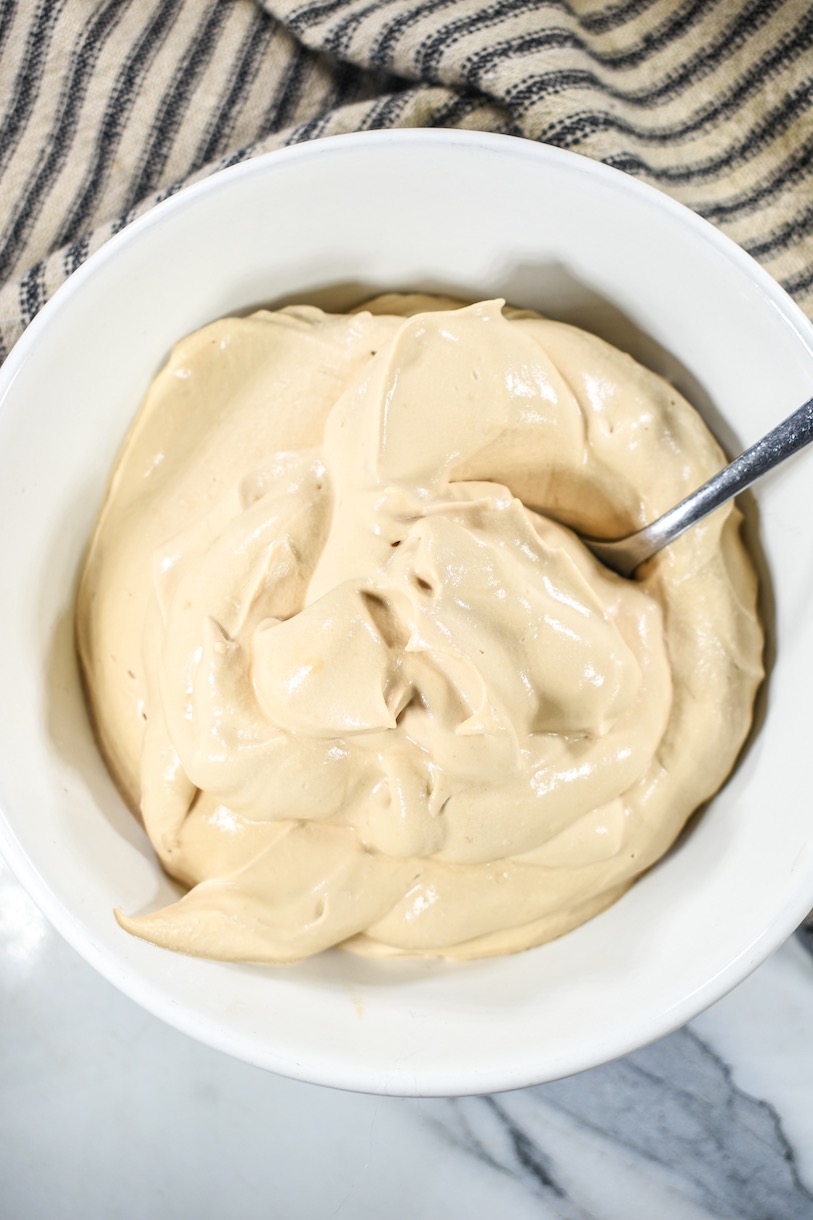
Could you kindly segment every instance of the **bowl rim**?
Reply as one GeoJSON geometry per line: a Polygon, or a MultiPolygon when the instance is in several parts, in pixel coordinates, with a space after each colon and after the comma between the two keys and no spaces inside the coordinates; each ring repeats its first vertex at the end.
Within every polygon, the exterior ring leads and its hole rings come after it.
{"type": "MultiPolygon", "coordinates": [[[[702,241],[710,244],[755,285],[813,359],[813,325],[784,289],[729,236],[664,192],[611,166],[576,153],[519,137],[487,132],[410,128],[346,133],[276,149],[224,168],[166,197],[110,238],[61,284],[25,330],[0,368],[0,411],[18,373],[34,349],[44,328],[71,306],[73,298],[122,247],[137,240],[144,232],[173,221],[200,198],[231,187],[236,180],[265,175],[292,161],[341,155],[343,149],[396,145],[460,145],[515,157],[545,159],[591,178],[600,178],[661,212],[665,211],[702,241]]],[[[329,1050],[302,1063],[263,1039],[221,1028],[214,1020],[178,1003],[102,944],[86,924],[71,914],[43,879],[15,833],[0,790],[0,855],[54,928],[95,970],[131,999],[168,1024],[214,1048],[255,1065],[295,1079],[353,1091],[400,1096],[453,1096],[472,1092],[473,1073],[457,1067],[430,1080],[422,1075],[419,1089],[409,1089],[408,1077],[357,1067],[329,1050]]],[[[632,1020],[623,1037],[595,1041],[578,1060],[546,1070],[529,1062],[525,1072],[486,1065],[477,1071],[476,1091],[482,1093],[521,1088],[584,1071],[632,1052],[677,1029],[738,985],[791,934],[813,904],[813,855],[806,870],[800,868],[797,888],[777,907],[773,920],[720,971],[654,1020],[632,1020]],[[811,872],[809,894],[805,875],[811,872]]]]}

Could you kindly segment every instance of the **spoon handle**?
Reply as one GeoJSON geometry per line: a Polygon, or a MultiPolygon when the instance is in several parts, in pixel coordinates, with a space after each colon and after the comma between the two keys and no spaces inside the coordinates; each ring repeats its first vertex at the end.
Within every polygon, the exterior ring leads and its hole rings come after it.
{"type": "Polygon", "coordinates": [[[623,575],[630,575],[638,565],[678,537],[686,530],[714,510],[747,488],[763,475],[813,440],[813,397],[694,492],[651,524],[627,538],[615,543],[588,542],[589,546],[602,561],[623,575]]]}

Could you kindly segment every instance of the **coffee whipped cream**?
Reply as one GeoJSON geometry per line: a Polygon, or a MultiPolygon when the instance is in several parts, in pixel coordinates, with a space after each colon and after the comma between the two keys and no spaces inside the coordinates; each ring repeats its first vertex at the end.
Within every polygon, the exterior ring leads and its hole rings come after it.
{"type": "Polygon", "coordinates": [[[719,469],[724,457],[699,417],[671,386],[592,334],[490,301],[465,307],[440,298],[388,295],[345,317],[302,306],[217,321],[179,343],[150,389],[119,457],[86,559],[77,602],[77,640],[88,697],[104,758],[130,806],[139,813],[163,866],[187,891],[163,911],[117,918],[125,929],[164,947],[219,959],[289,962],[337,945],[367,953],[471,957],[519,950],[558,936],[604,909],[667,850],[689,817],[726,779],[750,726],[753,696],[762,674],[755,574],[740,539],[738,510],[721,508],[626,581],[601,567],[577,536],[621,536],[652,520],[719,469]]]}

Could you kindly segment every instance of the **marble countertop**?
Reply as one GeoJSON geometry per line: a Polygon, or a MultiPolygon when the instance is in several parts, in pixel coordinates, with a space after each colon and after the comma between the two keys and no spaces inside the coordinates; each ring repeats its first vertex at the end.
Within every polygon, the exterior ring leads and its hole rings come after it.
{"type": "Polygon", "coordinates": [[[0,862],[0,1215],[6,1220],[180,1220],[237,1217],[241,1220],[318,1220],[330,1217],[398,1220],[402,1217],[599,1220],[813,1220],[813,958],[795,936],[738,989],[687,1027],[626,1059],[564,1081],[502,1095],[444,1100],[392,1099],[349,1094],[277,1078],[198,1044],[139,1009],[92,970],[54,932],[0,862]]]}

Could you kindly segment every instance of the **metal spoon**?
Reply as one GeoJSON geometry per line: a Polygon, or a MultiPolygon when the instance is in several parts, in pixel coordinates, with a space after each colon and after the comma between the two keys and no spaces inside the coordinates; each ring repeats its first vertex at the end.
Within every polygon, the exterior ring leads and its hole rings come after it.
{"type": "Polygon", "coordinates": [[[711,512],[747,488],[763,475],[813,440],[813,397],[800,408],[680,503],[649,525],[623,539],[610,541],[582,538],[583,542],[605,565],[623,576],[631,576],[638,566],[711,512]]]}

